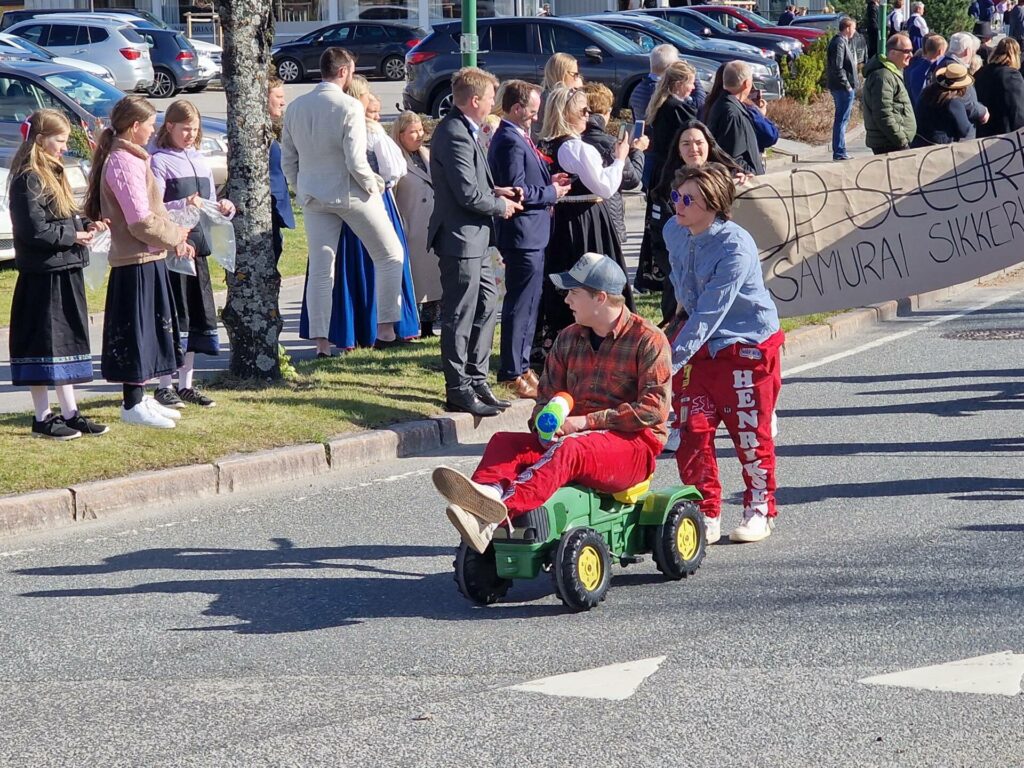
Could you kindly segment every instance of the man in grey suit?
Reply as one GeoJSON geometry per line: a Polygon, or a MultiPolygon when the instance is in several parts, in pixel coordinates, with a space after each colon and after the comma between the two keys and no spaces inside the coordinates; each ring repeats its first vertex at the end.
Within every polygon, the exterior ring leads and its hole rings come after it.
{"type": "Polygon", "coordinates": [[[427,242],[439,258],[442,290],[442,322],[441,349],[448,410],[468,412],[476,416],[494,416],[511,404],[496,397],[487,382],[496,315],[497,292],[492,266],[485,258],[488,247],[494,244],[493,217],[509,218],[523,207],[517,200],[522,190],[494,186],[487,159],[475,136],[493,108],[498,81],[491,74],[470,66],[458,71],[452,78],[454,107],[436,127],[431,142],[430,168],[436,202],[429,222],[427,242]]]}
{"type": "Polygon", "coordinates": [[[329,356],[331,344],[327,337],[331,319],[335,258],[343,225],[347,224],[365,246],[374,266],[378,326],[375,348],[387,348],[401,343],[396,337],[394,326],[401,316],[401,290],[404,250],[383,204],[384,182],[368,164],[365,116],[361,103],[344,92],[354,72],[354,58],[342,48],[328,48],[320,58],[321,83],[308,93],[296,98],[286,110],[282,136],[282,161],[286,178],[303,209],[309,254],[306,294],[310,337],[316,341],[318,356],[329,356]]]}

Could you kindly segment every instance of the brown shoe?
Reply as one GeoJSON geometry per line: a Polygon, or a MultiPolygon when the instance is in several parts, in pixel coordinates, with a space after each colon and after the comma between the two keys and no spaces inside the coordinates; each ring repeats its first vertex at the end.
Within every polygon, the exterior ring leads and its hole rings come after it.
{"type": "Polygon", "coordinates": [[[459,531],[466,544],[481,554],[485,553],[493,537],[494,530],[497,528],[497,524],[491,523],[489,524],[455,504],[450,504],[446,510],[446,515],[455,528],[459,531]]]}
{"type": "Polygon", "coordinates": [[[537,373],[531,369],[527,369],[527,371],[522,376],[531,384],[535,391],[539,384],[539,377],[537,373]]]}
{"type": "Polygon", "coordinates": [[[531,383],[524,374],[511,381],[504,381],[499,383],[501,387],[511,396],[518,398],[536,399],[537,395],[537,389],[536,385],[531,383]]]}

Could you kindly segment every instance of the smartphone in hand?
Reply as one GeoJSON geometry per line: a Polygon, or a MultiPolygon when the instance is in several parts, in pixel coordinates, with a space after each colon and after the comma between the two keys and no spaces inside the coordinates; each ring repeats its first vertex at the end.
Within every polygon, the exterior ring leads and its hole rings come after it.
{"type": "Polygon", "coordinates": [[[762,94],[761,90],[756,88],[752,88],[750,92],[748,97],[752,104],[759,104],[762,99],[762,94]]]}
{"type": "Polygon", "coordinates": [[[626,141],[629,135],[629,126],[625,123],[621,123],[619,129],[617,142],[622,142],[626,141]]]}
{"type": "Polygon", "coordinates": [[[634,122],[632,132],[631,141],[637,141],[644,135],[645,129],[645,120],[638,120],[634,122]]]}

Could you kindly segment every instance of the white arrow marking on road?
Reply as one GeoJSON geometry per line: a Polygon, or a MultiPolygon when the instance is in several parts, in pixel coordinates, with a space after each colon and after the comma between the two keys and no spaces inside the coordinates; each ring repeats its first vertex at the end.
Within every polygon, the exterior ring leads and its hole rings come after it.
{"type": "Polygon", "coordinates": [[[544,678],[509,687],[506,689],[538,693],[552,696],[573,697],[621,701],[631,697],[646,678],[656,672],[666,657],[660,656],[544,678]]]}
{"type": "Polygon", "coordinates": [[[904,687],[934,691],[1011,696],[1021,693],[1021,685],[1024,678],[1024,656],[1006,651],[943,664],[924,667],[861,679],[862,684],[904,687]]]}

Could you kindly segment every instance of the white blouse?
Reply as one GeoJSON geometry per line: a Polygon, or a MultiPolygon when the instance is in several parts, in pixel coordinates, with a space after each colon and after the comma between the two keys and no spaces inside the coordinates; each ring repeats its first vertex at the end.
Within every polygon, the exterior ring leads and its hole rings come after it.
{"type": "Polygon", "coordinates": [[[585,143],[577,136],[564,142],[558,150],[557,161],[562,170],[568,173],[577,175],[587,188],[594,194],[604,198],[610,198],[618,191],[621,184],[624,160],[616,159],[610,166],[604,166],[601,155],[595,147],[585,143]]]}
{"type": "Polygon", "coordinates": [[[368,128],[367,135],[367,142],[368,150],[373,153],[377,161],[380,176],[384,179],[386,186],[391,187],[408,172],[407,162],[400,148],[378,123],[377,128],[368,128]]]}

